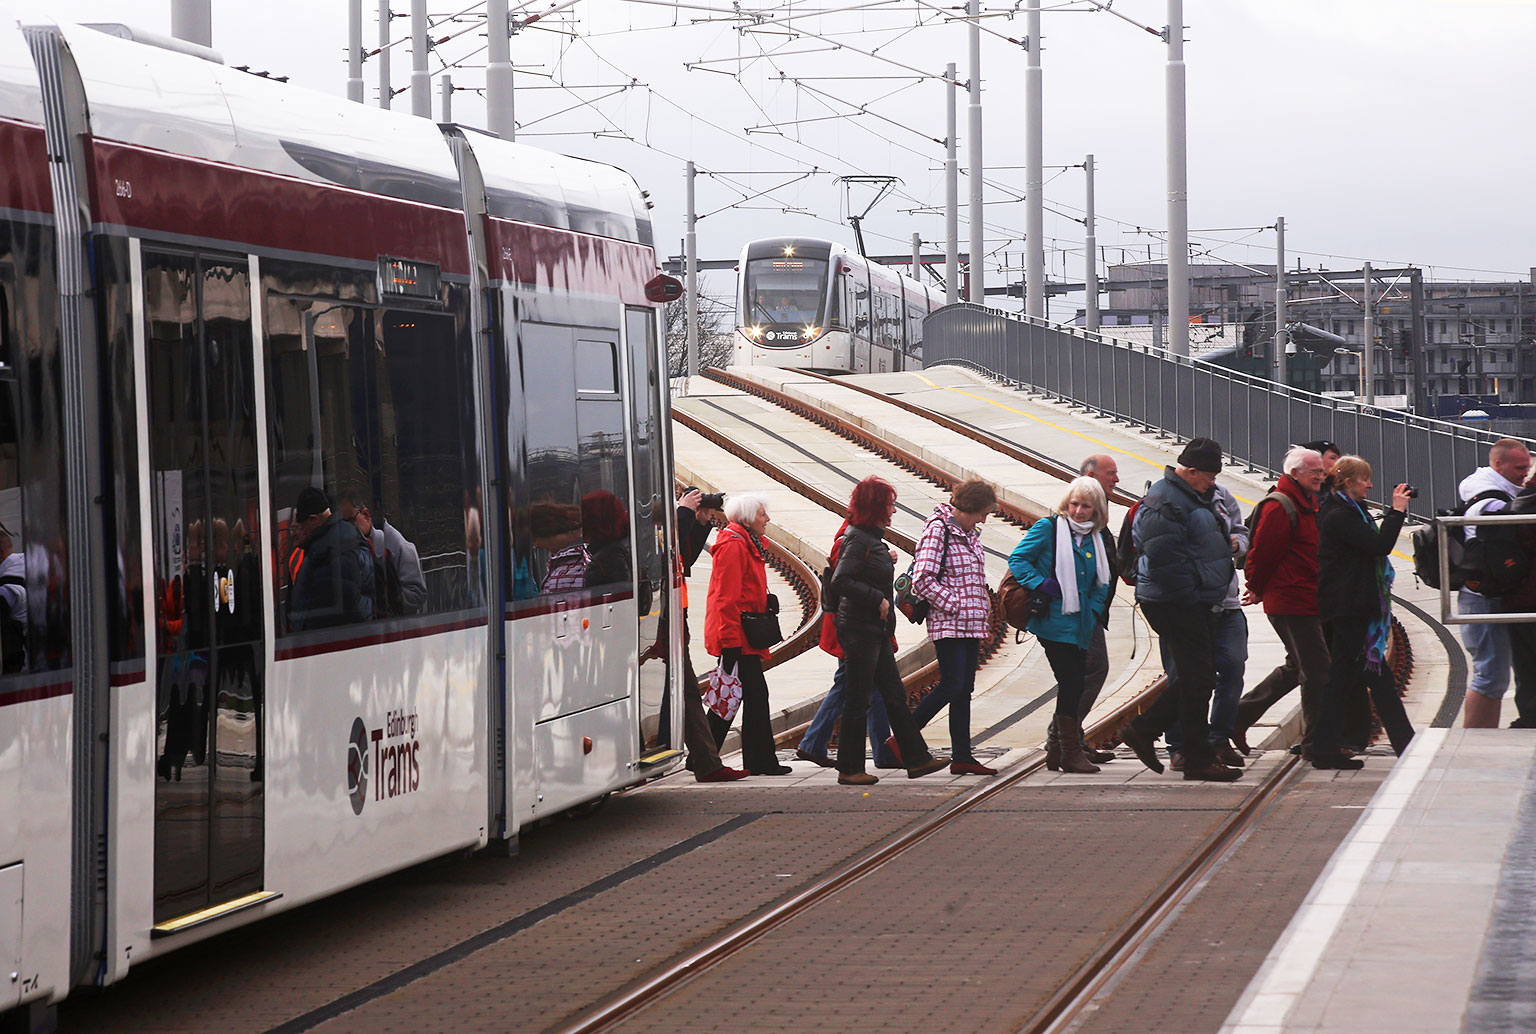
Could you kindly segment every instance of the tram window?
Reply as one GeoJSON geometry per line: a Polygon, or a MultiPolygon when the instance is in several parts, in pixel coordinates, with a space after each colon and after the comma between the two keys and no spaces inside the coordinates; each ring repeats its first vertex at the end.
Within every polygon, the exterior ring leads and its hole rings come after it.
{"type": "MultiPolygon", "coordinates": [[[[514,521],[529,537],[530,574],[543,596],[630,583],[628,471],[624,415],[615,369],[609,392],[593,392],[584,386],[591,382],[586,371],[578,371],[583,355],[603,355],[607,364],[615,363],[616,343],[577,336],[572,328],[528,323],[523,326],[521,345],[526,418],[527,515],[514,521]]],[[[514,546],[521,555],[527,547],[521,542],[514,546]]]]}
{"type": "Polygon", "coordinates": [[[373,557],[371,590],[330,625],[440,613],[476,605],[483,599],[481,501],[473,407],[459,404],[472,393],[468,338],[459,332],[463,314],[379,309],[366,303],[366,285],[356,284],[359,302],[275,296],[272,288],[308,286],[305,278],[284,270],[270,283],[267,308],[269,408],[274,526],[278,531],[279,632],[297,630],[285,601],[297,570],[302,570],[302,537],[295,520],[301,491],[320,487],[330,504],[332,517],[370,535],[373,557]]]}
{"type": "Polygon", "coordinates": [[[17,384],[11,359],[15,331],[10,304],[11,285],[5,269],[0,276],[0,356],[3,360],[0,370],[0,673],[9,674],[22,672],[28,668],[27,630],[29,614],[24,543],[19,537],[22,527],[22,493],[20,469],[20,434],[17,384]]]}
{"type": "Polygon", "coordinates": [[[615,347],[611,342],[579,339],[576,348],[576,387],[581,392],[617,393],[619,389],[615,347]]]}
{"type": "Polygon", "coordinates": [[[0,375],[13,371],[13,343],[14,331],[12,326],[10,298],[11,294],[11,279],[9,267],[0,267],[0,375]]]}

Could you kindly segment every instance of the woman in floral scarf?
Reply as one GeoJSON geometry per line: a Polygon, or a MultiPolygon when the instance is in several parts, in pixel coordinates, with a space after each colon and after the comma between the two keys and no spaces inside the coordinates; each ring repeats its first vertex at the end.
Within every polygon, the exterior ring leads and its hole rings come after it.
{"type": "Polygon", "coordinates": [[[1372,487],[1370,464],[1357,456],[1342,456],[1329,477],[1334,490],[1323,502],[1318,515],[1319,609],[1331,655],[1330,681],[1323,703],[1337,714],[1340,700],[1364,682],[1394,750],[1400,756],[1414,734],[1386,658],[1390,627],[1390,596],[1395,570],[1387,558],[1397,543],[1410,497],[1408,484],[1398,484],[1392,494],[1392,505],[1379,526],[1365,502],[1372,487]]]}

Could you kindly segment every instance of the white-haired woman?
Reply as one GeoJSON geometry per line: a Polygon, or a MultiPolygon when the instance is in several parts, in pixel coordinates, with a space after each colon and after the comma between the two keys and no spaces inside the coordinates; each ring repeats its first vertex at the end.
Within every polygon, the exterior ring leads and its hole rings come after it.
{"type": "MultiPolygon", "coordinates": [[[[705,619],[705,642],[708,653],[719,658],[727,669],[735,668],[742,682],[741,729],[743,767],[755,775],[785,775],[792,769],[778,762],[770,722],[768,691],[761,664],[770,651],[750,645],[741,626],[742,613],[760,613],[768,609],[764,533],[769,522],[768,497],[759,492],[737,494],[727,500],[723,510],[728,522],[711,548],[712,564],[705,619]]],[[[720,740],[728,726],[712,721],[720,740]]]]}
{"type": "Polygon", "coordinates": [[[1034,591],[1038,604],[1027,628],[1040,640],[1057,682],[1057,698],[1047,743],[1047,762],[1050,769],[1089,774],[1100,770],[1083,755],[1078,709],[1083,690],[1087,650],[1095,627],[1102,621],[1111,597],[1110,541],[1105,532],[1109,512],[1102,487],[1094,477],[1082,476],[1071,481],[1053,516],[1035,522],[1009,557],[1009,570],[1022,587],[1034,591]]]}

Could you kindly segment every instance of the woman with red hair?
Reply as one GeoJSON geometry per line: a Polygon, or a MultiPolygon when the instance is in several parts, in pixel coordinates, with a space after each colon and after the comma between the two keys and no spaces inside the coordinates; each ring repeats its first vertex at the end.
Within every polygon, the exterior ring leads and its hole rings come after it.
{"type": "Polygon", "coordinates": [[[865,771],[865,715],[872,692],[878,692],[884,701],[899,753],[911,779],[948,767],[950,759],[932,757],[906,705],[904,686],[896,667],[891,638],[895,630],[894,586],[895,562],[883,536],[895,513],[896,490],[885,480],[870,476],[856,485],[849,501],[848,528],[843,536],[830,587],[836,606],[836,631],[848,668],[837,765],[841,785],[871,785],[879,779],[865,771]]]}

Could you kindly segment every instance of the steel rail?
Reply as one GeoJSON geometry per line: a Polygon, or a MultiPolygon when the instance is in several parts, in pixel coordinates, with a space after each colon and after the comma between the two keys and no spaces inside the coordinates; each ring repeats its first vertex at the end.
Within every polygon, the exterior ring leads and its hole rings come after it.
{"type": "MultiPolygon", "coordinates": [[[[557,1030],[555,1034],[597,1034],[626,1019],[688,981],[704,973],[818,903],[916,846],[951,822],[1040,770],[1045,764],[1043,752],[1038,751],[992,779],[961,795],[918,823],[840,867],[837,871],[759,912],[729,930],[696,947],[557,1030]]],[[[1126,702],[1095,723],[1090,732],[1097,737],[1108,727],[1118,727],[1148,705],[1163,690],[1165,679],[1160,677],[1130,701],[1126,702]]]]}
{"type": "MultiPolygon", "coordinates": [[[[882,438],[814,404],[798,399],[778,390],[725,371],[713,369],[705,371],[705,377],[763,399],[818,424],[944,489],[951,489],[958,483],[958,479],[913,453],[882,438]]],[[[1028,528],[1040,515],[999,499],[996,510],[999,516],[1020,527],[1028,528]]]]}
{"type": "Polygon", "coordinates": [[[1062,1034],[1089,1007],[1099,992],[1112,980],[1134,963],[1137,952],[1154,936],[1164,921],[1187,899],[1227,852],[1259,821],[1266,807],[1280,796],[1301,770],[1302,757],[1290,755],[1211,833],[1191,857],[1065,981],[1023,1025],[1017,1028],[1018,1034],[1062,1034]]]}

